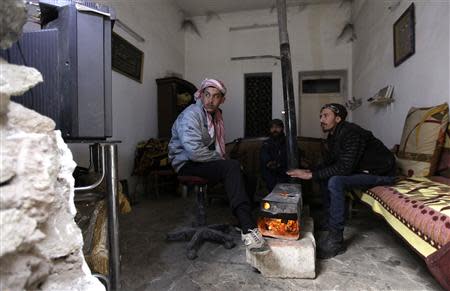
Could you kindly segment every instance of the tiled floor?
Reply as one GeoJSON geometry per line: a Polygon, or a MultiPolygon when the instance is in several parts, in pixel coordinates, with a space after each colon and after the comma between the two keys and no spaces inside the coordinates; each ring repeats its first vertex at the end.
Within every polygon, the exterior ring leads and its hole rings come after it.
{"type": "MultiPolygon", "coordinates": [[[[235,232],[237,246],[230,251],[217,244],[206,243],[199,252],[199,257],[191,261],[185,257],[184,242],[165,242],[166,231],[188,224],[192,221],[193,200],[190,196],[187,200],[180,197],[170,195],[155,200],[143,200],[134,206],[132,213],[121,217],[120,229],[122,262],[121,280],[122,290],[251,290],[442,290],[427,270],[424,262],[393,233],[384,221],[374,215],[364,206],[360,205],[345,231],[345,238],[348,244],[348,252],[329,260],[317,260],[316,279],[281,279],[265,278],[249,266],[245,260],[245,250],[239,239],[239,234],[235,232]]],[[[217,200],[208,210],[209,223],[233,221],[227,205],[217,200]]]]}

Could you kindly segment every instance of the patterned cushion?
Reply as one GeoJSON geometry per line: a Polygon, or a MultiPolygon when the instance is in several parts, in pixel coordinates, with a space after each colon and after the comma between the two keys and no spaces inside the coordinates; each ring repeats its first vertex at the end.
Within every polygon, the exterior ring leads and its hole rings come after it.
{"type": "Polygon", "coordinates": [[[422,108],[411,108],[408,113],[403,130],[401,141],[397,155],[397,160],[403,175],[410,176],[429,176],[434,174],[438,166],[441,150],[445,141],[445,134],[448,124],[448,104],[445,103],[436,107],[422,108]]]}
{"type": "Polygon", "coordinates": [[[409,178],[399,181],[394,186],[378,186],[363,192],[358,193],[362,201],[368,204],[374,212],[380,214],[393,229],[419,254],[423,257],[430,271],[436,279],[446,290],[450,290],[450,179],[439,176],[427,178],[409,178]]]}
{"type": "Polygon", "coordinates": [[[378,186],[370,189],[362,193],[361,200],[370,205],[375,212],[380,213],[395,230],[419,253],[425,258],[450,242],[450,186],[430,180],[426,178],[409,178],[402,181],[398,182],[393,186],[378,186]]]}
{"type": "Polygon", "coordinates": [[[445,142],[444,146],[442,149],[439,165],[437,170],[437,174],[445,177],[450,178],[450,123],[447,128],[445,142]]]}

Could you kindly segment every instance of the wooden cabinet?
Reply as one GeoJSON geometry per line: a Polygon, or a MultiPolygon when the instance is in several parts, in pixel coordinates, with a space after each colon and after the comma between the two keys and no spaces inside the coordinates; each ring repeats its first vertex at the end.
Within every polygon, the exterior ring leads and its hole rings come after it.
{"type": "Polygon", "coordinates": [[[171,138],[171,128],[179,113],[185,109],[188,106],[194,102],[194,94],[197,89],[194,85],[187,81],[176,77],[170,77],[166,78],[155,79],[157,83],[158,99],[158,138],[171,138]]]}

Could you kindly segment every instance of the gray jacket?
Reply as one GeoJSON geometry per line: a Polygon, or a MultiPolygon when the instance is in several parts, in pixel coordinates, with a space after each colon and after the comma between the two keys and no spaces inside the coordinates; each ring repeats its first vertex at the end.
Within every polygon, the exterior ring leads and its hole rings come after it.
{"type": "Polygon", "coordinates": [[[204,112],[202,103],[199,98],[196,103],[189,106],[178,116],[172,127],[172,137],[168,145],[169,153],[169,160],[173,168],[178,172],[187,161],[204,162],[223,159],[222,158],[212,145],[214,144],[215,138],[211,138],[208,132],[207,120],[206,113],[204,112]]]}

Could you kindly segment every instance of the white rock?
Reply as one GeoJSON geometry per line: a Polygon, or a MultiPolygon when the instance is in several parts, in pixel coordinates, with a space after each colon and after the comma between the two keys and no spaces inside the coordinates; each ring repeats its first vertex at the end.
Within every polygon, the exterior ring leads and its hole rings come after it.
{"type": "MultiPolygon", "coordinates": [[[[10,168],[6,167],[4,167],[3,166],[2,171],[0,174],[0,184],[1,184],[5,183],[9,181],[15,176],[15,172],[10,168]]],[[[6,159],[1,159],[0,163],[4,163],[4,160],[6,159]]]]}
{"type": "Polygon", "coordinates": [[[37,231],[37,224],[36,220],[28,217],[20,211],[15,209],[9,209],[0,211],[0,257],[12,252],[19,248],[25,244],[30,244],[35,243],[34,239],[40,237],[32,235],[37,231]]]}
{"type": "Polygon", "coordinates": [[[5,49],[11,46],[18,38],[22,31],[22,28],[25,23],[27,19],[27,12],[25,6],[25,2],[22,0],[2,0],[0,3],[0,17],[0,48],[5,49]]]}
{"type": "Polygon", "coordinates": [[[17,253],[13,255],[7,255],[0,258],[0,285],[3,290],[36,290],[40,284],[46,280],[50,273],[50,264],[48,260],[37,255],[31,252],[25,253],[17,253]]]}
{"type": "Polygon", "coordinates": [[[261,255],[255,254],[247,250],[246,255],[247,261],[250,265],[259,270],[264,277],[291,278],[302,278],[311,279],[315,278],[315,242],[313,234],[313,220],[309,217],[303,219],[303,226],[301,238],[298,240],[287,240],[266,238],[271,250],[271,252],[265,255],[261,255]]]}
{"type": "Polygon", "coordinates": [[[8,63],[5,59],[0,58],[0,93],[8,95],[13,96],[21,95],[39,83],[43,81],[42,75],[37,69],[20,65],[12,64],[8,63]]]}
{"type": "MultiPolygon", "coordinates": [[[[61,136],[61,132],[54,130],[56,124],[50,119],[13,102],[9,102],[8,108],[0,109],[0,167],[1,177],[0,194],[0,284],[2,290],[81,290],[105,290],[104,286],[91,273],[83,257],[82,248],[83,241],[81,231],[73,220],[76,213],[74,205],[74,181],[72,173],[76,165],[68,148],[61,136]]],[[[43,79],[36,70],[19,66],[7,65],[0,65],[0,93],[4,98],[1,102],[5,105],[4,99],[9,101],[9,95],[21,93],[43,79]]]]}
{"type": "Polygon", "coordinates": [[[9,103],[10,97],[11,96],[21,95],[37,84],[43,81],[42,75],[39,71],[34,68],[23,66],[11,64],[7,63],[4,59],[0,58],[0,115],[6,114],[9,103]]]}
{"type": "Polygon", "coordinates": [[[61,168],[58,174],[58,179],[57,187],[61,193],[69,194],[65,198],[69,203],[69,210],[74,218],[76,211],[74,200],[74,190],[75,180],[72,174],[76,168],[76,164],[73,158],[72,153],[67,145],[62,138],[61,132],[58,129],[55,133],[60,162],[61,168]]]}
{"type": "Polygon", "coordinates": [[[20,104],[13,102],[11,102],[9,107],[10,111],[7,115],[8,119],[8,126],[11,132],[16,131],[22,134],[25,133],[40,133],[47,134],[52,132],[55,128],[55,123],[53,120],[25,107],[20,104]]]}

